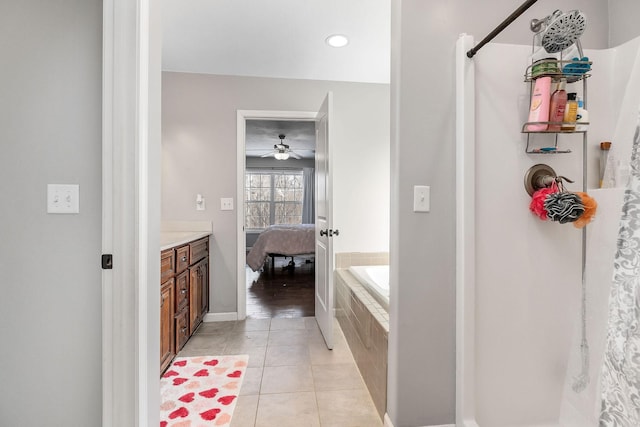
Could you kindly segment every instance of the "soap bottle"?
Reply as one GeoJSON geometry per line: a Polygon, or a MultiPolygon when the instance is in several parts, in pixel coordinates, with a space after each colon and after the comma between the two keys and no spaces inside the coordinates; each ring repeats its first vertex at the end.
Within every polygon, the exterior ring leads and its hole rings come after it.
{"type": "Polygon", "coordinates": [[[561,130],[566,131],[574,131],[576,127],[577,113],[578,104],[576,100],[577,96],[578,95],[574,92],[567,94],[567,101],[562,125],[561,126],[561,130]]]}
{"type": "Polygon", "coordinates": [[[552,95],[550,101],[549,122],[548,131],[560,131],[564,117],[567,101],[567,94],[565,89],[566,83],[566,79],[561,79],[559,83],[557,83],[557,88],[552,95]]]}
{"type": "Polygon", "coordinates": [[[526,125],[526,130],[531,132],[544,131],[548,128],[548,123],[536,123],[539,122],[549,122],[550,91],[551,85],[551,77],[546,77],[541,77],[536,79],[531,99],[530,111],[528,121],[530,124],[526,125]]]}
{"type": "Polygon", "coordinates": [[[587,124],[589,120],[588,115],[588,111],[584,107],[584,103],[582,99],[578,97],[578,105],[576,119],[576,124],[575,131],[583,132],[587,130],[587,124]]]}

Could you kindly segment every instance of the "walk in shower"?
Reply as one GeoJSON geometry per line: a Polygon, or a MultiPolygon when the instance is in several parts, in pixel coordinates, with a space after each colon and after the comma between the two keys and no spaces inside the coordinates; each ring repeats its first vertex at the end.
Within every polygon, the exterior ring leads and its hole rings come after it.
{"type": "MultiPolygon", "coordinates": [[[[606,418],[619,415],[602,415],[603,399],[602,374],[606,353],[610,370],[621,369],[610,355],[616,350],[611,338],[609,301],[614,283],[614,261],[627,180],[619,179],[615,188],[598,189],[598,155],[600,141],[612,141],[620,169],[629,165],[640,108],[640,37],[612,49],[583,51],[593,63],[592,75],[589,79],[589,126],[586,144],[578,134],[562,134],[557,142],[561,151],[572,151],[564,154],[526,154],[527,135],[520,133],[529,113],[530,87],[522,77],[531,60],[532,46],[488,43],[473,59],[465,54],[476,44],[471,36],[461,35],[457,45],[457,351],[457,427],[597,427],[602,417],[604,426],[625,424],[607,424],[606,418]],[[522,177],[532,165],[545,162],[560,174],[577,182],[567,185],[571,191],[582,191],[585,173],[587,191],[598,201],[598,211],[586,234],[586,337],[589,343],[588,365],[584,373],[581,353],[582,329],[582,232],[571,225],[540,221],[528,209],[530,198],[523,186],[522,177]],[[576,387],[576,380],[585,374],[585,388],[576,387]]],[[[633,402],[621,402],[619,407],[633,416],[633,402]]],[[[635,391],[633,384],[618,392],[622,396],[635,391]]],[[[627,221],[627,230],[639,224],[627,221]]]]}

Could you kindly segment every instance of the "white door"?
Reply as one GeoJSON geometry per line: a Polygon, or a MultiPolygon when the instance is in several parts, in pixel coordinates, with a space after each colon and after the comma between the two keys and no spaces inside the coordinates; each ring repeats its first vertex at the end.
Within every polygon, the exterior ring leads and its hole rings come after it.
{"type": "Polygon", "coordinates": [[[315,220],[316,228],[315,281],[315,316],[328,348],[333,349],[333,324],[334,302],[333,275],[333,253],[332,236],[334,232],[332,228],[333,224],[332,217],[332,193],[330,165],[330,120],[332,105],[332,93],[329,92],[318,112],[316,119],[316,148],[315,163],[316,185],[316,213],[315,220]]]}

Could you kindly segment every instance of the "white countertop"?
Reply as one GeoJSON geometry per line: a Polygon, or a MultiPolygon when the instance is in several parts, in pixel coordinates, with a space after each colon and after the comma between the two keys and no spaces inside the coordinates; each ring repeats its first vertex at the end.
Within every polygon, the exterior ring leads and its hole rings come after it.
{"type": "Polygon", "coordinates": [[[190,242],[213,234],[209,231],[161,231],[160,236],[160,249],[163,250],[182,245],[190,242]]]}

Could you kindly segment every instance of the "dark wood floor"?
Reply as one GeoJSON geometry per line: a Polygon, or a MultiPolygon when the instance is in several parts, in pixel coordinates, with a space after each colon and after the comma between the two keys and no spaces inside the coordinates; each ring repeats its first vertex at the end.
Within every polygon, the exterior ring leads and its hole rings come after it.
{"type": "Polygon", "coordinates": [[[307,317],[315,315],[315,301],[314,297],[315,281],[315,276],[313,258],[294,257],[295,268],[284,268],[290,263],[290,258],[275,258],[275,268],[271,270],[271,263],[269,258],[269,266],[264,268],[263,271],[253,272],[247,265],[246,270],[247,300],[247,318],[286,318],[307,317]]]}

